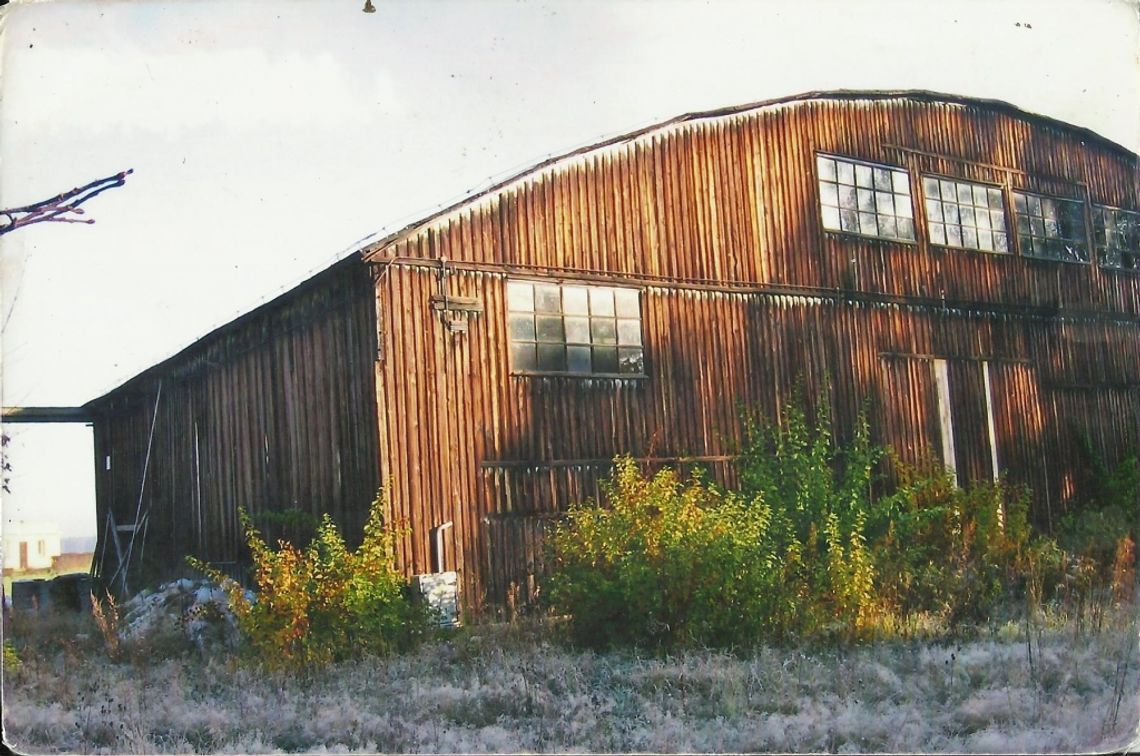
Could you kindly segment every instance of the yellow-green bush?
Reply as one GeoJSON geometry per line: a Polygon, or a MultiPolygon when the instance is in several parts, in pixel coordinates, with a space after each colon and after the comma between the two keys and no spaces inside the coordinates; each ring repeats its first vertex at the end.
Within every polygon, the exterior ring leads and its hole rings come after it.
{"type": "Polygon", "coordinates": [[[269,667],[301,667],[321,664],[359,654],[386,654],[405,650],[418,643],[430,626],[427,608],[411,600],[407,580],[395,569],[394,546],[398,534],[383,524],[383,496],[373,502],[360,547],[350,552],[332,519],[325,514],[311,542],[303,550],[281,540],[276,549],[268,546],[243,509],[240,514],[253,565],[254,596],[250,599],[240,585],[193,558],[190,563],[224,586],[239,629],[256,659],[269,667]]]}

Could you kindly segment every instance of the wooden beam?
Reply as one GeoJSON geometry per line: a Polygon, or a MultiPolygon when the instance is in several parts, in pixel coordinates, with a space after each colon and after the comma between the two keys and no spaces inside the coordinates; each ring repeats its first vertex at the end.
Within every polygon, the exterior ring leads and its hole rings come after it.
{"type": "Polygon", "coordinates": [[[5,423],[92,423],[93,419],[90,413],[84,407],[3,407],[1,420],[5,423]]]}

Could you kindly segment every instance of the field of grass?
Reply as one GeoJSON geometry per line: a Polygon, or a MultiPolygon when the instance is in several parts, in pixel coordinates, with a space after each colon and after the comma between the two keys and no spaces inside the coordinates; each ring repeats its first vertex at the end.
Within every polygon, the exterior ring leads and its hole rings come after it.
{"type": "Polygon", "coordinates": [[[961,641],[894,640],[844,647],[763,648],[743,655],[698,650],[662,657],[628,651],[601,654],[570,649],[557,642],[561,630],[548,622],[470,627],[431,641],[409,655],[344,663],[304,674],[268,674],[241,663],[221,648],[203,653],[169,632],[124,645],[117,659],[109,658],[91,618],[58,616],[9,622],[9,636],[22,661],[5,667],[3,724],[8,744],[28,753],[493,752],[766,752],[1062,752],[1120,748],[1132,741],[1140,714],[1136,620],[1124,614],[1106,618],[1100,631],[1057,623],[993,625],[961,641]]]}

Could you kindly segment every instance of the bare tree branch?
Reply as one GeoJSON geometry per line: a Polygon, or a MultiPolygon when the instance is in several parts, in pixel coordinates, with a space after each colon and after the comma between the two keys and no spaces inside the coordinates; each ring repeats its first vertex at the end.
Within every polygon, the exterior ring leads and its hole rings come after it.
{"type": "Polygon", "coordinates": [[[94,223],[93,219],[72,217],[86,213],[79,205],[107,190],[124,185],[127,176],[133,173],[133,168],[111,176],[96,180],[53,197],[30,205],[0,210],[0,235],[37,222],[94,223]]]}

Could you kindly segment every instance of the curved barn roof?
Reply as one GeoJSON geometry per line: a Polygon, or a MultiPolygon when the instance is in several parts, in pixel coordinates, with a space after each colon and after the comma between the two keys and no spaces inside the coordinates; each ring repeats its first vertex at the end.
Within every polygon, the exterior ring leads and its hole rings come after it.
{"type": "Polygon", "coordinates": [[[633,141],[650,134],[661,132],[682,124],[797,105],[814,101],[877,102],[891,100],[904,100],[917,103],[946,104],[982,108],[1033,124],[1071,135],[1081,141],[1094,144],[1140,165],[1140,156],[1123,146],[1089,129],[1054,118],[1026,111],[1006,101],[942,93],[929,90],[817,90],[766,100],[703,111],[693,111],[549,157],[494,182],[392,232],[355,250],[366,258],[396,240],[436,220],[520,181],[567,160],[633,141]]]}

